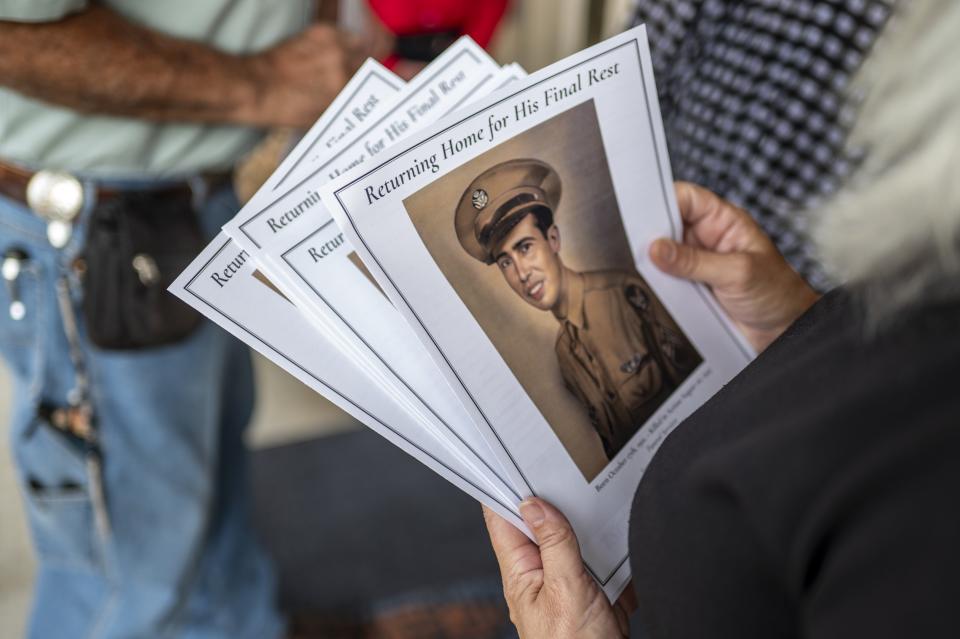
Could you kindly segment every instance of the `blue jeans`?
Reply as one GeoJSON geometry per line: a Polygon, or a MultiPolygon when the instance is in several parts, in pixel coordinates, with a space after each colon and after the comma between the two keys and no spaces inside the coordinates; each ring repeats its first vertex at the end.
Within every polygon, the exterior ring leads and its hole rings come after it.
{"type": "MultiPolygon", "coordinates": [[[[249,521],[246,451],[241,438],[252,411],[253,387],[249,351],[224,331],[206,322],[188,338],[173,345],[138,351],[104,351],[90,344],[78,310],[83,288],[71,264],[81,250],[89,206],[81,215],[68,245],[57,251],[46,240],[44,222],[18,203],[0,196],[0,254],[17,247],[28,255],[14,287],[27,312],[20,320],[10,316],[10,288],[0,283],[0,351],[13,373],[15,398],[10,424],[12,447],[38,561],[29,637],[38,639],[72,637],[104,639],[124,637],[231,638],[274,638],[284,629],[274,603],[275,585],[271,565],[253,536],[249,521]],[[69,282],[68,295],[79,318],[79,339],[100,441],[99,465],[83,447],[37,416],[38,405],[64,406],[76,380],[56,290],[57,281],[69,282]]],[[[200,219],[211,234],[239,208],[231,189],[222,189],[205,198],[200,219]]]]}

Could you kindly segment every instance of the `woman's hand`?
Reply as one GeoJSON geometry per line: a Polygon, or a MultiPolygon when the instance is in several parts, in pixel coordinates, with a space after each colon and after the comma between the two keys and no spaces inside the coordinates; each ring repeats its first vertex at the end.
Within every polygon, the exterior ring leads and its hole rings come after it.
{"type": "Polygon", "coordinates": [[[689,183],[679,182],[675,185],[678,204],[684,223],[684,240],[681,245],[665,237],[656,241],[650,246],[650,256],[655,265],[668,274],[700,282],[709,286],[720,304],[758,352],[762,351],[820,297],[787,262],[753,219],[744,211],[703,188],[689,183]]]}
{"type": "Polygon", "coordinates": [[[601,589],[585,570],[576,537],[568,521],[557,509],[540,499],[530,498],[520,504],[521,515],[537,539],[537,545],[508,522],[484,506],[484,515],[503,580],[504,591],[511,617],[522,639],[607,639],[628,636],[628,618],[633,594],[626,594],[612,607],[601,589]]]}

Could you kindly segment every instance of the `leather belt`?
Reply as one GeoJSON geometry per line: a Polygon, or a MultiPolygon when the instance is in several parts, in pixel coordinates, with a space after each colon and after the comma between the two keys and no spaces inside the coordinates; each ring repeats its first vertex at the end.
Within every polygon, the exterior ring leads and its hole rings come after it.
{"type": "MultiPolygon", "coordinates": [[[[27,206],[32,209],[28,193],[28,188],[33,178],[39,173],[0,161],[0,194],[27,206]]],[[[149,186],[141,190],[161,195],[192,189],[190,182],[185,180],[178,182],[166,182],[153,187],[149,186]]],[[[211,172],[198,176],[209,190],[225,184],[232,178],[231,172],[211,172]]],[[[97,201],[100,202],[117,197],[128,190],[96,186],[95,191],[97,201]]],[[[33,211],[42,217],[48,217],[43,212],[33,211]]]]}
{"type": "MultiPolygon", "coordinates": [[[[29,207],[28,192],[28,187],[31,181],[37,173],[18,166],[0,162],[0,194],[5,196],[29,207]]],[[[97,189],[97,199],[114,197],[118,192],[107,189],[97,189]]]]}
{"type": "MultiPolygon", "coordinates": [[[[47,235],[51,245],[61,249],[71,237],[73,221],[82,209],[89,192],[78,178],[68,173],[44,170],[34,172],[18,166],[0,162],[0,194],[23,204],[35,214],[47,221],[47,235]]],[[[232,176],[230,172],[202,174],[188,180],[176,182],[162,182],[155,185],[147,185],[138,189],[119,189],[95,186],[94,194],[98,203],[132,192],[146,193],[160,197],[185,193],[196,196],[195,189],[199,186],[208,192],[228,182],[232,176]]]]}

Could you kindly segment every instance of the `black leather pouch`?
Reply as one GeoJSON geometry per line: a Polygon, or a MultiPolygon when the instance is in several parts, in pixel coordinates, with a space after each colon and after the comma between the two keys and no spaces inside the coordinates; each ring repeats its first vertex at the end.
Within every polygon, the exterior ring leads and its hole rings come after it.
{"type": "Polygon", "coordinates": [[[85,263],[83,313],[90,340],[100,348],[118,350],[144,349],[174,343],[186,338],[200,325],[201,316],[165,289],[203,248],[204,238],[192,201],[192,192],[187,188],[125,193],[98,204],[91,217],[83,259],[85,263]]]}

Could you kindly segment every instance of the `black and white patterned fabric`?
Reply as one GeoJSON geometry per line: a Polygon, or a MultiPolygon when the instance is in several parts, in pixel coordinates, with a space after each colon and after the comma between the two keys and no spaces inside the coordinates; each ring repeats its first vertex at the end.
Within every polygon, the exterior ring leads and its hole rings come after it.
{"type": "Polygon", "coordinates": [[[751,212],[789,260],[817,289],[831,286],[808,241],[806,211],[812,211],[853,173],[867,149],[847,149],[847,136],[855,120],[858,98],[849,91],[850,78],[860,67],[892,13],[897,0],[637,0],[633,23],[646,23],[675,179],[699,183],[751,212]]]}

